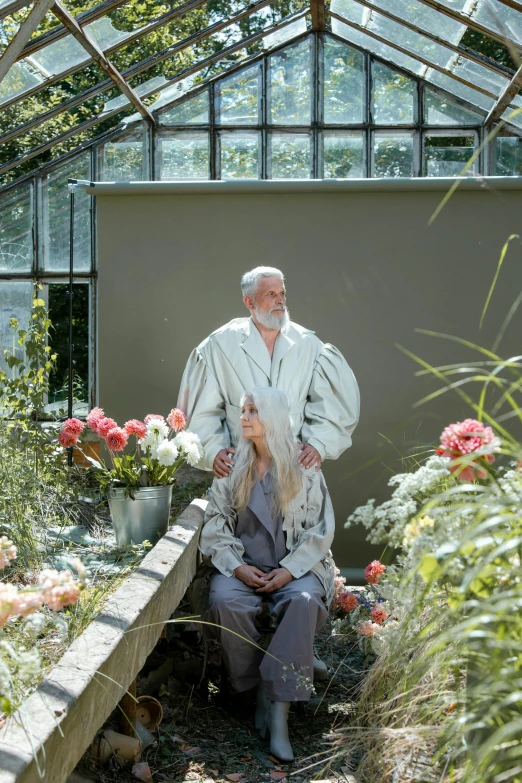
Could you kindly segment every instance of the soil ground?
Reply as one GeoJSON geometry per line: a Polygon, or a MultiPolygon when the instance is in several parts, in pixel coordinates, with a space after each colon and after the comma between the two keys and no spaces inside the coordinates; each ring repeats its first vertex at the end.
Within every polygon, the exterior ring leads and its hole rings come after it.
{"type": "MultiPolygon", "coordinates": [[[[204,649],[196,624],[176,624],[168,625],[168,637],[162,640],[150,657],[138,681],[138,692],[156,696],[162,704],[164,717],[152,743],[144,750],[142,761],[148,763],[154,783],[263,783],[276,780],[299,783],[322,780],[331,783],[353,783],[345,752],[336,751],[331,740],[331,731],[349,723],[358,686],[368,663],[354,642],[349,637],[331,636],[329,623],[316,640],[316,651],[329,667],[329,679],[316,683],[309,703],[298,709],[292,708],[290,715],[290,736],[296,759],[292,764],[283,764],[270,755],[268,741],[261,739],[253,724],[254,692],[238,695],[220,690],[221,668],[218,643],[210,642],[205,676],[202,680],[204,649]]],[[[98,769],[87,753],[77,769],[78,773],[97,783],[136,783],[137,778],[132,772],[132,764],[125,766],[114,756],[106,767],[98,769]]],[[[119,717],[116,710],[107,726],[117,729],[119,717]]],[[[176,614],[182,616],[186,607],[182,605],[176,614]]]]}

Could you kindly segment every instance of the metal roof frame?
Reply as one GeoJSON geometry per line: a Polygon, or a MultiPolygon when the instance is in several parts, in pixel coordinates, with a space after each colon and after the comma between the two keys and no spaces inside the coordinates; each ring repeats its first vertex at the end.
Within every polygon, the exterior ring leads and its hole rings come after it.
{"type": "MultiPolygon", "coordinates": [[[[138,94],[128,81],[157,64],[227,28],[273,2],[273,0],[256,0],[239,11],[144,59],[120,72],[111,62],[108,55],[123,48],[150,32],[206,4],[209,0],[190,0],[137,29],[122,40],[101,50],[82,27],[132,0],[105,0],[77,17],[71,16],[58,0],[35,0],[34,5],[0,59],[0,82],[2,77],[2,61],[6,72],[9,65],[42,50],[45,46],[69,35],[74,36],[88,53],[89,58],[61,73],[52,76],[2,104],[2,109],[14,105],[95,62],[108,74],[108,78],[0,136],[0,143],[11,141],[58,115],[71,109],[116,86],[134,108],[149,122],[154,123],[156,112],[150,112],[144,101],[152,95],[165,89],[310,13],[313,31],[327,31],[327,15],[347,26],[442,74],[450,79],[486,96],[495,103],[485,118],[484,124],[489,127],[500,119],[522,86],[522,66],[515,72],[461,44],[446,40],[433,32],[380,6],[378,0],[354,0],[361,6],[483,68],[506,79],[506,85],[490,89],[488,83],[480,85],[419,53],[367,27],[325,8],[325,0],[309,0],[309,7],[241,40],[229,47],[186,68],[164,83],[138,94]],[[63,22],[59,27],[31,40],[27,40],[38,26],[33,24],[39,13],[43,17],[49,8],[63,22]]],[[[500,33],[474,18],[475,5],[470,13],[455,10],[439,0],[415,0],[430,9],[507,46],[513,52],[522,54],[522,43],[500,33]]],[[[0,167],[0,175],[54,146],[126,110],[128,106],[120,106],[85,121],[0,167]]],[[[13,0],[0,10],[0,19],[29,4],[26,0],[13,0]]],[[[422,76],[377,53],[376,58],[422,81],[422,76]]],[[[494,0],[498,4],[522,13],[522,3],[517,0],[494,0]]],[[[224,73],[242,66],[252,58],[245,58],[238,66],[234,65],[224,73]]],[[[522,130],[513,126],[513,131],[521,136],[522,130]]],[[[347,39],[343,42],[361,49],[347,39]]],[[[443,92],[451,93],[450,88],[441,88],[443,92]]],[[[465,100],[456,95],[456,99],[465,104],[465,100]]]]}

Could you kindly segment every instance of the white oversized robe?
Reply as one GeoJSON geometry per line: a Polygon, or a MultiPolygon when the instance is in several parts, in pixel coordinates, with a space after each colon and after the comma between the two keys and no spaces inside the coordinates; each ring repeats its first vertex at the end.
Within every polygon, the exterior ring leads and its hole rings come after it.
{"type": "Polygon", "coordinates": [[[236,445],[240,436],[240,400],[243,393],[255,388],[273,386],[285,392],[289,399],[295,436],[316,448],[323,458],[337,459],[351,444],[351,436],[359,418],[359,390],[353,373],[340,352],[332,345],[322,343],[313,331],[291,322],[281,331],[276,341],[272,358],[259,332],[251,318],[239,318],[231,321],[210,335],[191,353],[183,375],[177,406],[188,415],[188,429],[200,437],[206,455],[198,467],[211,471],[214,458],[221,449],[236,445]]]}

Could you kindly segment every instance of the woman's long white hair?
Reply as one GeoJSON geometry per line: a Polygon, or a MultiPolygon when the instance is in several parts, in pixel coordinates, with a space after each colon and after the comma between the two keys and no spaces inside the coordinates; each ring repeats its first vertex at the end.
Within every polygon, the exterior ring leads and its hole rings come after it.
{"type": "MultiPolygon", "coordinates": [[[[278,389],[269,387],[261,389],[256,388],[244,394],[241,399],[241,407],[247,398],[251,398],[258,411],[259,418],[264,427],[264,440],[272,460],[270,470],[273,483],[273,514],[281,513],[292,499],[297,495],[302,485],[302,474],[298,462],[298,443],[292,432],[289,401],[286,395],[278,389]]],[[[256,470],[258,455],[254,444],[250,439],[241,438],[239,442],[233,472],[233,505],[238,510],[243,510],[248,504],[253,486],[258,478],[256,470]]]]}

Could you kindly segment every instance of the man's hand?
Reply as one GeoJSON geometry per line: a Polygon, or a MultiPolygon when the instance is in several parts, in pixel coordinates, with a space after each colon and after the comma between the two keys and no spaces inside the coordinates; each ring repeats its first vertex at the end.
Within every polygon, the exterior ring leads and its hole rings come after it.
{"type": "Polygon", "coordinates": [[[222,478],[227,476],[232,472],[233,462],[229,455],[231,454],[235,454],[235,449],[231,447],[220,450],[215,457],[213,464],[213,469],[214,475],[218,478],[222,478]]]}
{"type": "Polygon", "coordinates": [[[309,468],[315,465],[318,472],[321,468],[322,460],[320,453],[312,445],[300,444],[301,453],[298,461],[301,466],[305,468],[309,468]]]}
{"type": "Polygon", "coordinates": [[[262,587],[265,583],[265,573],[256,567],[244,564],[238,567],[234,571],[234,576],[248,586],[253,587],[262,587]]]}
{"type": "Polygon", "coordinates": [[[256,593],[270,593],[276,591],[294,579],[292,575],[285,567],[280,567],[266,574],[263,574],[265,584],[256,590],[256,593]]]}

